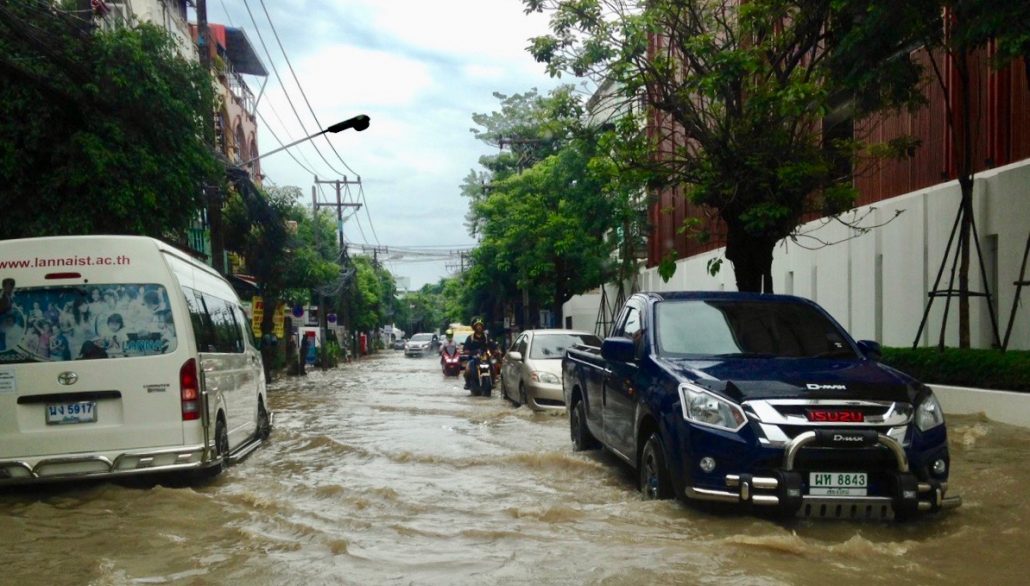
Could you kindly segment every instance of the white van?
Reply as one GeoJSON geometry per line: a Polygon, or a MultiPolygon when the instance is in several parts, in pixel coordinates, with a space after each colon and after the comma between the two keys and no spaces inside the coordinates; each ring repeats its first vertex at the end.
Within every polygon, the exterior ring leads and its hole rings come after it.
{"type": "Polygon", "coordinates": [[[67,236],[0,241],[0,485],[86,477],[108,477],[148,473],[217,472],[252,451],[270,433],[272,418],[267,407],[266,384],[260,355],[236,293],[217,272],[176,249],[152,238],[129,236],[67,236]]]}

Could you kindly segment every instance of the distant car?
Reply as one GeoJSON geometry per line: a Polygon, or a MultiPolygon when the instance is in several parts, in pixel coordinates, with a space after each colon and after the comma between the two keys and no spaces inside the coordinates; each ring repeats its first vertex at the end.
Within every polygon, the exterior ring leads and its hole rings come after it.
{"type": "Polygon", "coordinates": [[[406,341],[408,341],[404,338],[397,338],[392,343],[392,349],[397,350],[404,350],[406,341]]]}
{"type": "Polygon", "coordinates": [[[561,377],[561,364],[566,349],[577,344],[600,347],[602,341],[596,336],[586,332],[556,329],[543,329],[523,332],[514,342],[504,357],[501,368],[501,390],[504,397],[519,405],[526,405],[534,410],[561,409],[565,407],[561,377]]]}
{"type": "Polygon", "coordinates": [[[410,338],[404,345],[404,350],[405,356],[421,356],[430,353],[432,349],[433,339],[433,334],[429,333],[417,333],[410,338]]]}

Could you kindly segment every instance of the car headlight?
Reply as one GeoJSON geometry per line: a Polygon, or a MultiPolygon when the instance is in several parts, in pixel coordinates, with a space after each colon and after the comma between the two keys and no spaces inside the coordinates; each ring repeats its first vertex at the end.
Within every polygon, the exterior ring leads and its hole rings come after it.
{"type": "Polygon", "coordinates": [[[944,416],[943,411],[939,402],[933,394],[929,394],[916,408],[915,419],[915,424],[919,430],[925,432],[944,423],[944,416]]]}
{"type": "Polygon", "coordinates": [[[685,383],[680,386],[679,390],[684,418],[696,423],[736,432],[745,425],[747,420],[742,409],[737,405],[706,390],[691,384],[685,383]]]}
{"type": "Polygon", "coordinates": [[[531,374],[531,379],[534,381],[543,383],[548,384],[560,384],[561,382],[559,378],[555,375],[551,373],[547,372],[539,371],[533,371],[531,374]]]}

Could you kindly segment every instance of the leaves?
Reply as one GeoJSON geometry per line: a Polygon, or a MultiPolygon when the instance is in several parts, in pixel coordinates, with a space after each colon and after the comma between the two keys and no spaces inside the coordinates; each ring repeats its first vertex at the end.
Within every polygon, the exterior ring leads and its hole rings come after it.
{"type": "Polygon", "coordinates": [[[197,65],[179,56],[166,32],[150,25],[87,34],[79,29],[79,21],[49,10],[44,3],[5,3],[0,15],[0,205],[6,211],[0,219],[0,238],[79,233],[118,233],[182,239],[201,205],[202,184],[222,183],[221,171],[208,147],[202,141],[202,117],[211,115],[213,90],[210,78],[197,65]]]}

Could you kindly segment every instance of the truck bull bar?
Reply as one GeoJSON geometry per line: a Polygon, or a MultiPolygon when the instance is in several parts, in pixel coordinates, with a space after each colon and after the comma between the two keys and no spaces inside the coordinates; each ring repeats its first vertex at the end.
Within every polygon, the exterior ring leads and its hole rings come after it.
{"type": "Polygon", "coordinates": [[[704,501],[754,505],[762,507],[777,507],[785,514],[799,514],[806,517],[863,518],[909,517],[919,512],[935,512],[959,507],[963,503],[960,496],[945,496],[948,483],[935,480],[924,482],[911,473],[907,456],[901,444],[889,436],[873,431],[854,431],[814,430],[801,433],[786,443],[782,468],[765,477],[746,474],[727,474],[724,479],[727,491],[686,486],[685,492],[686,498],[704,501]],[[802,495],[802,474],[794,469],[797,458],[802,448],[814,444],[832,443],[834,435],[846,434],[850,438],[862,438],[853,447],[884,446],[894,457],[896,468],[889,476],[892,495],[857,497],[802,495]]]}

